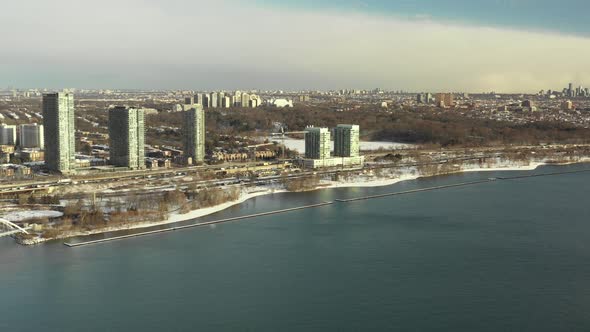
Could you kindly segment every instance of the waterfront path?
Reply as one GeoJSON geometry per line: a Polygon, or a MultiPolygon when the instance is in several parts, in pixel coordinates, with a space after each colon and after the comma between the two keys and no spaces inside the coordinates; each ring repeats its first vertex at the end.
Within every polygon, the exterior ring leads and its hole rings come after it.
{"type": "Polygon", "coordinates": [[[265,216],[291,212],[304,209],[317,208],[333,204],[336,202],[341,203],[349,203],[353,202],[386,197],[410,194],[422,192],[439,190],[457,187],[463,187],[499,181],[523,179],[530,178],[562,175],[579,173],[590,172],[590,168],[585,170],[569,171],[538,174],[523,175],[507,177],[493,177],[483,180],[474,181],[438,186],[424,188],[405,191],[381,194],[348,199],[337,199],[334,201],[326,202],[298,207],[248,215],[218,220],[168,228],[125,235],[90,241],[75,243],[63,243],[69,247],[77,247],[108,242],[125,239],[138,237],[162,233],[192,228],[218,224],[265,216]]]}
{"type": "Polygon", "coordinates": [[[150,231],[136,233],[127,235],[119,236],[96,240],[77,243],[65,243],[63,244],[69,247],[78,247],[125,239],[150,235],[174,231],[191,228],[200,227],[224,223],[241,220],[255,218],[264,216],[273,215],[306,209],[317,208],[333,204],[335,202],[322,202],[322,203],[304,206],[273,211],[241,216],[206,222],[174,227],[150,231]]]}

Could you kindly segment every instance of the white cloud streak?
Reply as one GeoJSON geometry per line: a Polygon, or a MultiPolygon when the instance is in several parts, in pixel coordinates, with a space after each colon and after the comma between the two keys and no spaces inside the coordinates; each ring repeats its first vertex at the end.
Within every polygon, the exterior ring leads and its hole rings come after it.
{"type": "Polygon", "coordinates": [[[205,1],[105,0],[100,2],[64,0],[38,1],[11,3],[0,14],[0,29],[10,32],[4,35],[0,55],[0,85],[64,87],[73,85],[83,87],[214,89],[223,88],[361,88],[378,87],[419,91],[530,91],[559,86],[570,81],[590,82],[590,67],[584,64],[590,56],[590,40],[586,38],[493,28],[484,28],[438,23],[422,17],[414,21],[349,13],[291,11],[256,7],[244,1],[205,1]]]}

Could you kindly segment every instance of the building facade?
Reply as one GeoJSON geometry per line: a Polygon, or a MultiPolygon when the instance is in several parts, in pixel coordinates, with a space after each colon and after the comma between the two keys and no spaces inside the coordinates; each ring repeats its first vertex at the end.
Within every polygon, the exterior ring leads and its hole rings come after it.
{"type": "Polygon", "coordinates": [[[272,99],[266,101],[267,105],[268,105],[280,108],[290,107],[291,109],[293,106],[293,101],[289,99],[272,99]]]}
{"type": "Polygon", "coordinates": [[[365,156],[360,156],[356,157],[338,157],[322,159],[303,159],[303,167],[310,169],[322,168],[337,167],[344,167],[348,168],[353,167],[360,167],[364,164],[365,156]]]}
{"type": "Polygon", "coordinates": [[[16,126],[14,125],[7,125],[4,124],[0,125],[0,145],[16,145],[17,133],[16,126]]]}
{"type": "Polygon", "coordinates": [[[450,93],[438,93],[436,96],[436,103],[438,107],[451,107],[455,106],[454,95],[450,93]]]}
{"type": "Polygon", "coordinates": [[[204,101],[203,100],[203,95],[202,93],[198,93],[194,95],[194,99],[193,99],[195,104],[198,104],[203,105],[204,101]]]}
{"type": "Polygon", "coordinates": [[[342,124],[337,126],[334,130],[334,157],[358,157],[360,154],[360,142],[359,138],[360,134],[360,129],[358,125],[344,125],[342,124]]]}
{"type": "Polygon", "coordinates": [[[330,145],[331,145],[330,132],[328,128],[322,128],[310,127],[305,130],[305,158],[310,159],[323,159],[330,158],[330,154],[331,150],[330,145]]]}
{"type": "Polygon", "coordinates": [[[43,94],[43,120],[44,132],[45,152],[44,156],[47,169],[50,171],[65,173],[75,170],[75,136],[74,113],[74,94],[67,92],[62,92],[58,93],[43,94]]]}
{"type": "Polygon", "coordinates": [[[246,108],[248,108],[250,105],[250,95],[247,93],[242,93],[241,96],[241,107],[246,108]]]}
{"type": "Polygon", "coordinates": [[[116,107],[109,110],[109,125],[110,147],[110,164],[121,167],[127,167],[131,169],[141,169],[145,168],[145,136],[144,113],[142,109],[122,107],[116,107]]]}
{"type": "Polygon", "coordinates": [[[229,108],[233,106],[232,99],[232,98],[228,96],[224,96],[222,100],[221,101],[221,107],[225,108],[229,108]]]}
{"type": "Polygon", "coordinates": [[[209,96],[209,100],[208,107],[213,108],[217,108],[218,106],[218,93],[214,92],[212,92],[209,96]]]}
{"type": "Polygon", "coordinates": [[[202,106],[197,104],[195,107],[189,110],[184,113],[183,132],[184,153],[187,161],[189,157],[193,163],[203,163],[205,159],[205,114],[202,106]]]}
{"type": "Polygon", "coordinates": [[[44,149],[44,126],[36,124],[24,124],[19,126],[19,145],[21,148],[38,149],[44,149]]]}

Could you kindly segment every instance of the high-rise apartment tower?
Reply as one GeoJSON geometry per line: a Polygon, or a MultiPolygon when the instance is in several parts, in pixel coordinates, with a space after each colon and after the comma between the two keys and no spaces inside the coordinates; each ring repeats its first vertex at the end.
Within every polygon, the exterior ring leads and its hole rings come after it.
{"type": "Polygon", "coordinates": [[[183,132],[183,140],[185,157],[191,158],[193,163],[200,163],[204,162],[205,156],[205,115],[202,105],[196,104],[192,109],[188,110],[184,113],[183,132]]]}
{"type": "Polygon", "coordinates": [[[305,158],[312,159],[325,159],[330,158],[330,152],[331,150],[330,145],[331,141],[330,136],[330,132],[328,128],[321,128],[311,127],[305,129],[305,158]]]}
{"type": "Polygon", "coordinates": [[[358,125],[346,125],[342,124],[337,126],[334,130],[334,157],[358,157],[360,154],[360,143],[359,141],[360,129],[358,125]]]}
{"type": "Polygon", "coordinates": [[[42,103],[43,113],[45,151],[44,155],[46,168],[50,171],[65,173],[75,170],[75,137],[74,114],[74,95],[69,92],[54,93],[44,94],[42,103]]]}
{"type": "Polygon", "coordinates": [[[143,109],[129,108],[120,106],[109,110],[109,125],[110,147],[110,164],[121,167],[127,167],[131,169],[141,169],[145,168],[145,136],[144,113],[143,109]]]}

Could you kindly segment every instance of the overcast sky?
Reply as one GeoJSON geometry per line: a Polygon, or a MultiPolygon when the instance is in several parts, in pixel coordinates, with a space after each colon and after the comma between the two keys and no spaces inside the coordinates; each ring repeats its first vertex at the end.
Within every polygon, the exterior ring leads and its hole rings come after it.
{"type": "Polygon", "coordinates": [[[231,89],[319,89],[368,88],[403,89],[413,91],[460,91],[535,92],[541,89],[558,89],[570,82],[590,85],[590,21],[584,16],[590,9],[590,2],[575,0],[566,3],[543,0],[401,0],[397,1],[375,0],[354,1],[350,0],[214,0],[115,0],[41,0],[19,1],[2,0],[0,4],[0,29],[3,33],[0,50],[0,86],[61,88],[66,87],[94,88],[231,89]]]}

